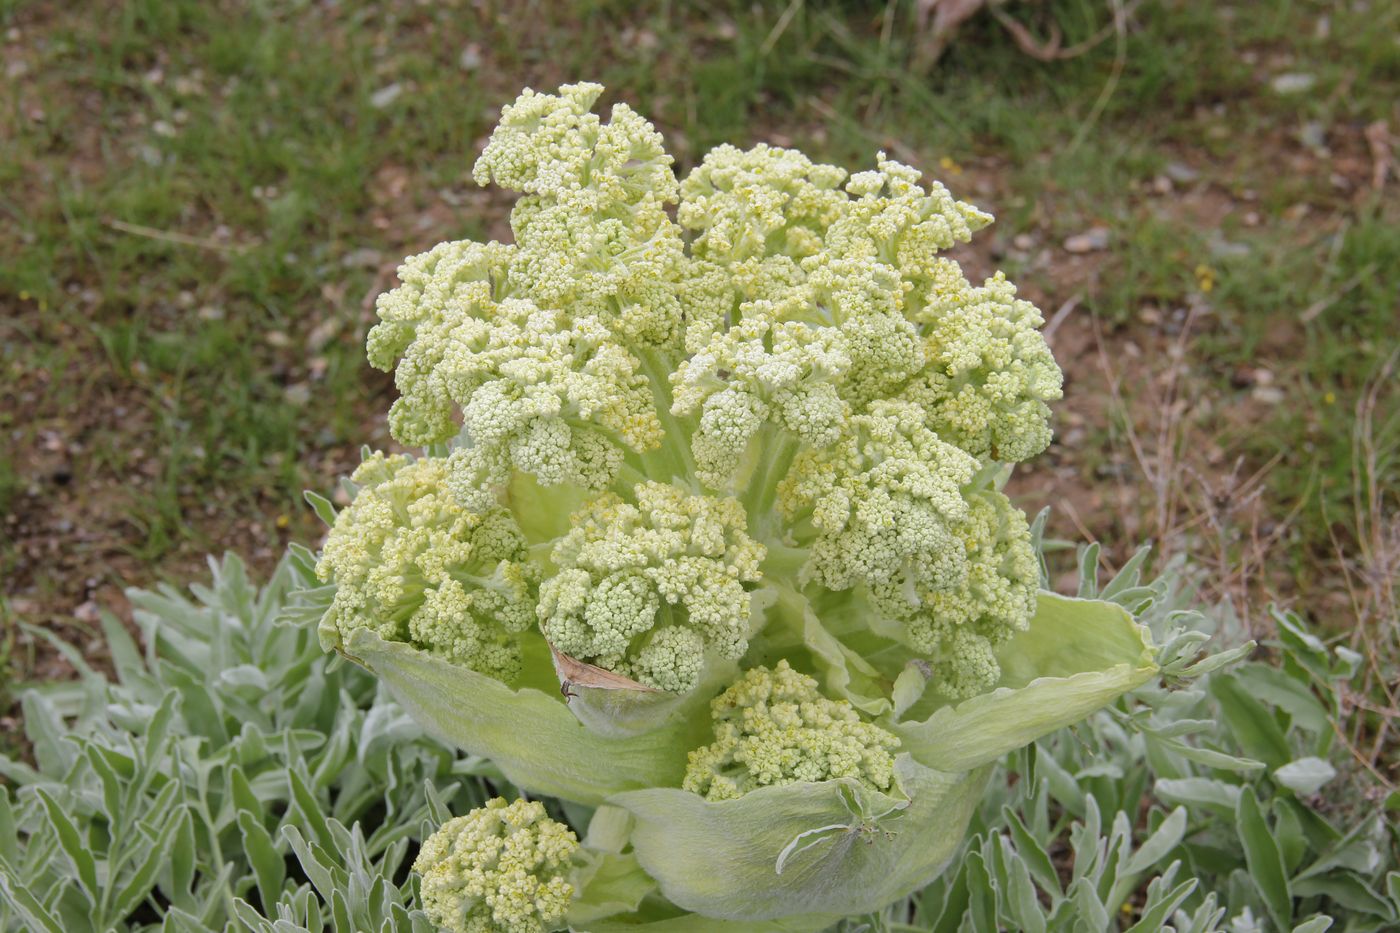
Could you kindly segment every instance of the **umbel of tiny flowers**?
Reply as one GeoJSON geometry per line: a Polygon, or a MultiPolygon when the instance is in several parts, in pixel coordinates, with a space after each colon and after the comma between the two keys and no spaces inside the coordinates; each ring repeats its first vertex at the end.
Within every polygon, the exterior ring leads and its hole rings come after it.
{"type": "Polygon", "coordinates": [[[680,184],[655,128],[620,103],[606,124],[589,111],[602,88],[581,83],[551,95],[527,92],[504,113],[473,174],[522,193],[511,216],[514,243],[448,242],[405,262],[399,287],[381,296],[368,350],[375,366],[394,370],[400,394],[389,420],[399,441],[443,450],[351,507],[333,532],[320,574],[338,585],[340,635],[362,625],[512,682],[518,671],[513,644],[533,601],[545,638],[569,655],[662,690],[683,693],[696,687],[708,655],[741,660],[753,627],[750,592],[763,585],[800,587],[816,610],[856,600],[876,630],[929,662],[933,689],[953,698],[976,695],[997,681],[996,648],[1029,623],[1038,577],[1026,521],[995,489],[999,465],[1032,457],[1050,442],[1047,402],[1060,396],[1061,374],[1038,331],[1041,315],[1000,275],[975,288],[940,251],[970,238],[991,217],[881,154],[876,169],[851,175],[787,149],[718,147],[680,184]],[[525,573],[515,555],[480,546],[460,557],[475,523],[486,523],[506,551],[522,533],[542,559],[525,573]],[[415,509],[385,507],[384,495],[415,495],[415,509]]]}
{"type": "Polygon", "coordinates": [[[541,802],[520,800],[509,803],[499,796],[467,814],[448,821],[423,843],[412,869],[420,874],[422,907],[430,920],[447,933],[545,933],[559,928],[575,891],[569,880],[572,859],[579,848],[577,838],[568,827],[548,817],[541,802]]]}
{"type": "MultiPolygon", "coordinates": [[[[331,529],[319,557],[304,556],[304,609],[319,613],[321,642],[374,670],[415,719],[467,751],[489,758],[515,787],[597,809],[587,834],[612,840],[595,892],[629,879],[639,899],[600,906],[576,890],[593,914],[669,923],[682,915],[818,929],[847,914],[877,909],[933,878],[958,842],[995,758],[1086,715],[1154,674],[1152,645],[1121,605],[1046,594],[1034,527],[1001,490],[1013,466],[1045,450],[1063,376],[1041,334],[1042,315],[999,273],[975,285],[945,253],[991,222],[991,216],[883,154],[854,175],[786,148],[718,146],[681,179],[657,129],[622,102],[604,119],[592,112],[603,88],[575,83],[550,94],[528,90],[503,111],[472,176],[516,193],[509,243],[448,241],[405,260],[368,337],[369,362],[396,378],[390,432],[415,454],[367,454],[341,511],[312,497],[331,529]]],[[[468,897],[438,842],[425,849],[424,904],[471,904],[476,929],[516,929],[483,914],[497,877],[468,897]]]]}

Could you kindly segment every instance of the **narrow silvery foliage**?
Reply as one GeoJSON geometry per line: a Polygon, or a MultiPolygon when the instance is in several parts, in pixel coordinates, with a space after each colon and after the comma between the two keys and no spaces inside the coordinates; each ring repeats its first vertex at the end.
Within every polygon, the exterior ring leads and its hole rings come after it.
{"type": "Polygon", "coordinates": [[[1400,839],[1383,812],[1341,809],[1334,724],[1341,721],[1337,704],[1360,659],[1346,647],[1329,649],[1292,613],[1278,613],[1282,666],[1255,661],[1236,664],[1252,643],[1198,659],[1196,648],[1209,638],[1217,624],[1189,607],[1180,566],[1150,583],[1140,579],[1144,550],[1101,590],[1096,579],[1097,547],[1082,551],[1080,590],[1137,607],[1158,638],[1163,678],[1085,719],[1008,757],[972,823],[973,834],[948,873],[912,898],[847,926],[870,931],[1004,929],[1066,933],[1080,930],[1260,933],[1264,931],[1391,930],[1400,920],[1400,839]]]}
{"type": "Polygon", "coordinates": [[[89,668],[76,648],[55,643],[81,674],[75,682],[43,685],[21,696],[31,762],[0,758],[0,929],[71,933],[148,930],[201,931],[341,928],[370,931],[430,931],[433,926],[416,910],[412,892],[398,883],[410,860],[410,847],[445,804],[470,807],[485,798],[474,765],[428,737],[361,670],[325,657],[308,626],[279,624],[294,573],[287,561],[262,589],[250,582],[239,559],[211,562],[213,581],[188,597],[171,588],[128,592],[145,647],[144,652],[113,617],[102,619],[115,678],[89,668]]]}
{"type": "MultiPolygon", "coordinates": [[[[84,676],[25,695],[25,727],[33,761],[0,760],[0,929],[60,931],[154,930],[292,933],[340,929],[427,933],[434,926],[419,908],[418,881],[407,872],[414,842],[493,792],[515,793],[480,759],[457,760],[376,692],[368,675],[321,655],[300,606],[285,603],[290,566],[257,589],[231,557],[214,565],[214,579],[191,599],[171,590],[130,593],[147,650],[139,650],[112,618],[103,620],[116,672],[112,678],[82,667],[79,653],[60,644],[84,676]]],[[[909,899],[840,924],[847,931],[1010,929],[1063,931],[1171,928],[1192,933],[1322,929],[1389,930],[1400,911],[1400,874],[1384,812],[1335,813],[1336,751],[1329,753],[1335,686],[1355,674],[1355,659],[1345,649],[1327,650],[1294,615],[1280,615],[1284,669],[1251,662],[1220,672],[1221,656],[1184,662],[1209,630],[1206,618],[1177,610],[1166,579],[1143,585],[1135,564],[1100,593],[1138,609],[1164,646],[1158,655],[1181,689],[1142,691],[1007,758],[972,818],[972,835],[943,877],[909,899]],[[1267,726],[1229,691],[1245,685],[1280,728],[1290,759],[1278,768],[1251,756],[1267,726]],[[1287,888],[1255,883],[1273,840],[1287,888]]],[[[650,896],[651,887],[631,872],[618,809],[548,806],[550,816],[586,828],[592,866],[571,876],[593,900],[574,899],[570,918],[577,930],[608,930],[598,917],[650,896]]],[[[790,848],[799,864],[814,833],[790,848]]]]}
{"type": "Polygon", "coordinates": [[[1040,332],[1041,316],[1000,273],[976,286],[945,253],[991,222],[989,215],[882,153],[855,174],[776,146],[718,147],[681,179],[658,131],[625,103],[594,115],[601,86],[576,83],[551,94],[527,90],[507,108],[473,168],[474,180],[516,192],[509,243],[445,242],[405,261],[367,339],[370,363],[394,374],[399,396],[388,416],[394,438],[422,453],[368,456],[348,482],[349,504],[338,513],[321,496],[311,501],[331,528],[301,601],[326,647],[367,666],[432,733],[492,762],[520,789],[599,809],[567,866],[537,858],[529,831],[510,834],[516,875],[475,869],[477,841],[458,859],[443,857],[468,825],[497,825],[494,811],[449,822],[430,846],[434,921],[451,932],[657,923],[656,930],[736,922],[748,929],[812,930],[898,900],[938,876],[958,847],[996,760],[1152,679],[1158,668],[1151,635],[1121,603],[1045,593],[1030,523],[1000,490],[1012,468],[1050,443],[1049,403],[1060,397],[1062,375],[1040,332]]]}

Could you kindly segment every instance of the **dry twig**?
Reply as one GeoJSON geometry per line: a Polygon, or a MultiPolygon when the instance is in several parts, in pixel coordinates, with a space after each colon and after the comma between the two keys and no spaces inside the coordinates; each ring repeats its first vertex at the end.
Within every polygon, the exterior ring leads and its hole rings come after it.
{"type": "Polygon", "coordinates": [[[103,224],[113,230],[149,239],[175,244],[231,253],[241,253],[249,248],[246,244],[228,243],[210,238],[197,237],[177,232],[162,230],[113,218],[104,218],[103,224]]]}

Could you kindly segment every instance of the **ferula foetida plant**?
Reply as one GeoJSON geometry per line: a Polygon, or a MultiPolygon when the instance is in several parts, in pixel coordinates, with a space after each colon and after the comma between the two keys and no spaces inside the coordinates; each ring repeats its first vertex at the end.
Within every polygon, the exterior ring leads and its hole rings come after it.
{"type": "Polygon", "coordinates": [[[367,340],[370,363],[394,374],[399,395],[388,416],[393,437],[416,454],[370,454],[348,483],[354,499],[339,514],[315,500],[332,527],[316,567],[323,642],[377,672],[412,715],[466,751],[490,757],[517,788],[574,803],[578,851],[534,808],[520,829],[504,803],[447,824],[419,858],[428,915],[447,931],[607,929],[645,922],[693,930],[696,915],[753,929],[819,929],[848,914],[876,909],[936,877],[962,835],[992,760],[1142,684],[1154,672],[1152,644],[1120,606],[1046,594],[1031,526],[1000,490],[1013,464],[1038,455],[1051,440],[1048,404],[1061,396],[1061,373],[1038,329],[1043,318],[1001,274],[974,285],[944,253],[990,223],[992,217],[881,153],[871,169],[851,174],[787,148],[718,146],[680,180],[658,131],[624,103],[605,121],[591,111],[603,88],[579,83],[549,94],[526,91],[507,108],[473,170],[475,180],[517,192],[510,243],[445,242],[406,260],[367,340]],[[480,869],[486,846],[506,850],[518,836],[530,856],[480,869]],[[535,889],[536,906],[501,901],[535,889]],[[536,857],[545,831],[558,858],[536,857]]]}

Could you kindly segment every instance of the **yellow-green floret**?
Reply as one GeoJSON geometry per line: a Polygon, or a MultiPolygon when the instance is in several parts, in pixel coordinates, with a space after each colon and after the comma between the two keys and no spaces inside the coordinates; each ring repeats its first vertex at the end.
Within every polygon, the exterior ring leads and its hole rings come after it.
{"type": "Polygon", "coordinates": [[[1016,298],[1016,288],[999,272],[980,287],[970,286],[953,260],[937,259],[930,278],[917,293],[911,317],[923,325],[926,367],[898,396],[926,409],[928,426],[941,437],[980,458],[1019,463],[1044,451],[1051,439],[1048,403],[1062,396],[1062,374],[1038,328],[1044,323],[1039,311],[1032,303],[1016,298]]]}
{"type": "Polygon", "coordinates": [[[699,681],[707,652],[736,661],[745,652],[751,618],[749,586],[757,581],[765,549],[746,534],[746,515],[737,500],[690,494],[666,483],[644,482],[635,487],[636,505],[606,493],[573,516],[571,530],[557,542],[551,558],[560,571],[540,588],[539,616],[544,633],[557,650],[661,690],[685,693],[699,681]]]}
{"type": "Polygon", "coordinates": [[[951,586],[934,586],[905,571],[870,587],[871,602],[877,613],[900,626],[895,635],[930,661],[932,687],[950,698],[967,698],[994,687],[1001,673],[994,651],[1027,626],[1035,609],[1040,570],[1025,517],[1002,493],[987,488],[968,495],[969,516],[951,529],[964,558],[958,569],[958,582],[951,586]]]}
{"type": "Polygon", "coordinates": [[[799,151],[761,144],[747,151],[725,144],[712,149],[681,184],[678,217],[681,225],[697,233],[692,242],[693,255],[728,266],[756,258],[782,255],[800,259],[820,250],[829,225],[844,213],[850,198],[839,188],[847,174],[842,168],[814,163],[799,151]]]}
{"type": "Polygon", "coordinates": [[[925,425],[923,409],[907,402],[880,402],[852,420],[853,431],[828,449],[803,452],[780,487],[780,503],[798,530],[810,536],[810,554],[803,573],[819,585],[836,592],[862,586],[871,598],[873,627],[909,645],[932,664],[934,688],[951,697],[968,697],[991,687],[1000,675],[992,650],[1026,627],[1034,611],[1039,570],[1024,515],[979,477],[979,463],[971,453],[945,441],[925,425]]]}
{"type": "Polygon", "coordinates": [[[449,468],[441,458],[419,459],[374,453],[351,477],[358,488],[354,501],[336,517],[317,566],[318,577],[337,586],[326,620],[344,639],[356,628],[369,628],[385,640],[407,642],[436,655],[508,682],[518,675],[521,662],[517,635],[532,626],[538,572],[526,559],[524,539],[510,513],[499,506],[479,513],[464,508],[448,491],[449,468]]]}
{"type": "Polygon", "coordinates": [[[517,249],[510,268],[511,286],[543,307],[562,309],[577,317],[595,316],[626,342],[653,347],[676,344],[685,315],[675,286],[686,273],[685,245],[679,228],[671,219],[667,207],[676,201],[678,185],[660,133],[626,104],[613,105],[607,124],[590,111],[603,89],[599,84],[583,83],[561,86],[558,96],[527,91],[502,112],[501,121],[473,169],[474,180],[522,192],[510,216],[517,249]]]}
{"type": "Polygon", "coordinates": [[[924,427],[920,408],[903,403],[878,403],[871,414],[853,417],[850,431],[829,449],[803,452],[779,487],[780,506],[804,531],[809,524],[813,543],[805,572],[820,585],[840,591],[862,583],[881,583],[904,571],[940,589],[959,585],[966,556],[953,528],[968,517],[969,508],[962,489],[976,476],[976,459],[924,427]]]}
{"type": "Polygon", "coordinates": [[[762,786],[852,778],[880,791],[889,791],[893,780],[893,753],[900,743],[892,733],[862,719],[847,701],[833,701],[820,695],[815,679],[794,670],[783,659],[772,669],[754,668],[711,703],[716,741],[691,752],[683,788],[713,800],[733,799],[762,786]]]}
{"type": "Polygon", "coordinates": [[[541,802],[520,800],[509,803],[497,797],[469,814],[449,820],[424,842],[412,868],[422,876],[421,901],[426,916],[445,933],[543,933],[560,929],[574,893],[570,879],[571,861],[579,846],[575,834],[566,826],[547,817],[541,802]]]}
{"type": "Polygon", "coordinates": [[[404,283],[378,300],[380,322],[368,337],[371,362],[383,369],[393,367],[400,396],[390,411],[390,428],[400,442],[424,445],[448,442],[461,431],[463,442],[452,458],[454,490],[465,505],[478,510],[488,508],[514,468],[532,474],[545,486],[570,483],[598,491],[608,486],[622,462],[623,450],[645,451],[659,444],[660,430],[652,394],[637,359],[615,339],[599,317],[543,308],[529,298],[501,297],[507,268],[519,255],[519,249],[462,242],[444,244],[406,261],[399,274],[404,283]]]}

